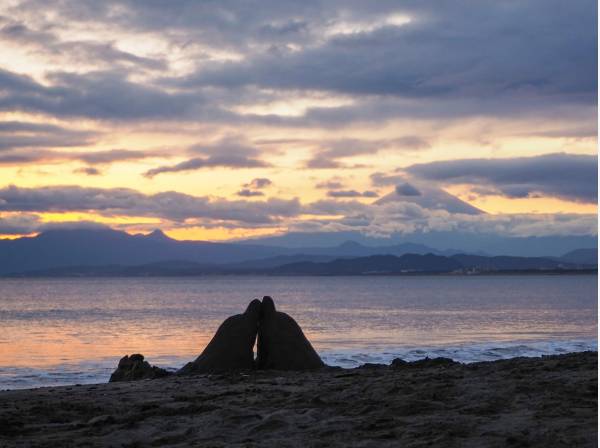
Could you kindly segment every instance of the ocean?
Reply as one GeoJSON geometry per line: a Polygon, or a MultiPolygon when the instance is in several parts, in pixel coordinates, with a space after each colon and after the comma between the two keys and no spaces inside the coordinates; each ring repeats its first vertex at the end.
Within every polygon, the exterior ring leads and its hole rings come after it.
{"type": "Polygon", "coordinates": [[[197,356],[226,317],[243,311],[251,299],[271,295],[280,309],[296,319],[326,363],[346,367],[354,367],[364,363],[388,363],[397,356],[406,360],[443,356],[463,362],[485,361],[520,356],[536,356],[597,349],[597,275],[499,275],[495,276],[418,276],[326,277],[215,276],[184,278],[0,279],[0,389],[10,389],[106,382],[118,361],[125,354],[142,353],[150,363],[174,370],[197,356]]]}

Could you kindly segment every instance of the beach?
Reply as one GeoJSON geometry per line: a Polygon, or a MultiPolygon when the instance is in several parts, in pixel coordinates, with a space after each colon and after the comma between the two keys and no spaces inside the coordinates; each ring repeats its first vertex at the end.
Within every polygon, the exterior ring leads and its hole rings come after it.
{"type": "Polygon", "coordinates": [[[411,362],[396,361],[390,365],[368,364],[356,369],[328,368],[304,372],[258,371],[192,376],[172,376],[161,379],[91,385],[55,387],[0,392],[0,447],[67,447],[85,446],[138,447],[147,446],[252,447],[271,446],[292,447],[365,446],[532,447],[597,447],[597,351],[573,354],[462,364],[442,359],[411,362]]]}

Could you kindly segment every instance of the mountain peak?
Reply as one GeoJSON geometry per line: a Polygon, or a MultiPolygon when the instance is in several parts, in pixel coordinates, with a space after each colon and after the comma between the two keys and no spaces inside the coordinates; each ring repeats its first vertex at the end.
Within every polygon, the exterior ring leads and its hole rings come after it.
{"type": "Polygon", "coordinates": [[[145,237],[147,238],[159,241],[168,241],[172,240],[171,238],[166,235],[163,231],[159,229],[155,229],[145,237]]]}

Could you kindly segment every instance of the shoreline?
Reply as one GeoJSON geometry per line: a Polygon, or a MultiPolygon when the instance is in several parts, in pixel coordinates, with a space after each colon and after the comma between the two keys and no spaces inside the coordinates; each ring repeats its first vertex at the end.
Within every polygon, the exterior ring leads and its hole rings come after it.
{"type": "MultiPolygon", "coordinates": [[[[427,358],[444,357],[463,364],[470,364],[480,362],[488,362],[518,358],[538,358],[545,356],[579,353],[598,350],[596,335],[594,337],[559,340],[553,339],[467,342],[458,344],[406,346],[369,348],[350,348],[319,350],[320,355],[328,366],[350,369],[357,368],[364,364],[378,363],[389,364],[393,359],[398,358],[411,362],[418,361],[427,358]]],[[[118,355],[39,366],[0,366],[0,391],[35,389],[41,387],[53,387],[100,384],[107,382],[122,355],[118,355]]],[[[153,365],[174,372],[198,355],[196,351],[184,354],[164,356],[149,356],[147,360],[153,365]]]]}
{"type": "Polygon", "coordinates": [[[215,375],[179,376],[133,382],[0,391],[0,446],[188,446],[423,446],[430,444],[441,446],[597,446],[597,352],[582,352],[562,355],[461,364],[446,360],[395,362],[392,366],[369,364],[353,369],[331,368],[307,372],[258,371],[215,375]]]}
{"type": "MultiPolygon", "coordinates": [[[[370,348],[350,348],[319,350],[320,355],[328,366],[350,369],[359,367],[364,364],[376,363],[389,364],[393,359],[398,358],[411,362],[418,361],[427,358],[444,357],[463,364],[487,362],[517,358],[538,358],[545,356],[579,353],[589,351],[598,351],[597,338],[593,337],[559,340],[553,339],[467,342],[459,344],[405,346],[370,348]]],[[[67,362],[43,365],[0,366],[0,391],[35,389],[41,387],[52,387],[101,384],[107,381],[123,354],[117,354],[100,358],[74,360],[67,362]]],[[[174,372],[198,355],[196,351],[184,354],[163,356],[151,354],[146,360],[153,365],[174,372]]]]}
{"type": "Polygon", "coordinates": [[[498,276],[598,276],[598,269],[560,269],[558,270],[508,270],[473,272],[421,272],[387,273],[333,274],[325,273],[321,274],[287,273],[283,274],[251,272],[213,273],[192,274],[178,273],[170,275],[165,273],[155,275],[149,274],[128,274],[124,275],[95,273],[89,275],[85,274],[79,275],[73,274],[57,275],[17,273],[0,275],[0,279],[42,279],[46,280],[57,279],[105,279],[117,278],[121,279],[160,278],[204,278],[227,277],[271,277],[275,278],[288,277],[332,277],[417,277],[475,277],[498,276]]]}

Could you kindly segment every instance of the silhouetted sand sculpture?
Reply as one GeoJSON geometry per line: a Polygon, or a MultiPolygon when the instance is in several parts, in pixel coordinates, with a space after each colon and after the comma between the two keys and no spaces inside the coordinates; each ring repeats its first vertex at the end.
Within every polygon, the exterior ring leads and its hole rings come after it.
{"type": "Polygon", "coordinates": [[[319,369],[325,365],[308,340],[300,327],[292,317],[285,313],[276,311],[274,302],[271,297],[265,296],[262,301],[257,346],[258,350],[257,363],[258,369],[297,370],[319,369]]]}
{"type": "Polygon", "coordinates": [[[198,358],[194,361],[185,365],[178,373],[202,373],[235,370],[249,370],[254,368],[254,357],[253,348],[256,338],[260,314],[261,302],[255,298],[248,306],[244,313],[227,318],[220,326],[212,339],[198,358]]]}
{"type": "MultiPolygon", "coordinates": [[[[278,312],[271,297],[265,296],[262,303],[256,299],[251,302],[244,313],[227,318],[220,326],[210,342],[196,360],[187,364],[176,373],[187,374],[259,369],[298,370],[306,370],[317,369],[325,366],[295,320],[286,313],[278,312]],[[255,362],[253,349],[258,334],[257,357],[255,362]]],[[[168,372],[148,364],[141,354],[122,358],[110,381],[128,381],[166,376],[168,372]]]]}

